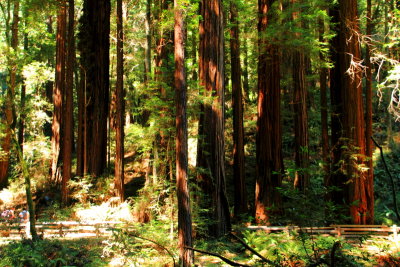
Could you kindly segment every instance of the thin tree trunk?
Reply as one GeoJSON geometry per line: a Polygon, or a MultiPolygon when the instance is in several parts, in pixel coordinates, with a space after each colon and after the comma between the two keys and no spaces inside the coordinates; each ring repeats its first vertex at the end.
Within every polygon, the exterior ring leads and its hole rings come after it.
{"type": "MultiPolygon", "coordinates": [[[[322,156],[324,175],[324,184],[327,188],[331,182],[329,180],[330,176],[330,167],[329,146],[328,123],[328,114],[327,91],[327,80],[328,70],[324,65],[320,70],[320,78],[319,76],[320,84],[320,102],[321,110],[320,108],[321,118],[321,136],[322,152],[322,156]]],[[[324,21],[321,19],[319,22],[319,41],[322,42],[324,41],[323,35],[324,33],[324,21]]],[[[323,54],[320,52],[320,59],[323,63],[326,60],[323,54]]],[[[329,193],[326,199],[329,200],[329,193]]]]}
{"type": "Polygon", "coordinates": [[[281,205],[281,197],[276,188],[281,186],[282,182],[283,163],[282,150],[282,141],[280,95],[280,61],[279,50],[277,46],[269,43],[264,33],[268,25],[268,21],[272,19],[270,9],[276,0],[259,0],[259,21],[258,26],[259,40],[258,79],[258,109],[256,149],[257,167],[255,199],[255,218],[257,223],[268,223],[270,212],[279,212],[281,205]]]}
{"type": "Polygon", "coordinates": [[[224,82],[224,41],[222,0],[203,0],[200,4],[200,13],[202,17],[200,24],[200,44],[199,51],[200,81],[205,90],[205,96],[209,97],[213,96],[213,103],[204,103],[203,108],[204,112],[200,134],[204,139],[200,141],[199,158],[200,167],[207,171],[199,174],[199,181],[202,191],[205,195],[201,202],[201,205],[207,205],[213,209],[212,217],[215,223],[210,226],[210,233],[216,236],[220,236],[225,234],[231,230],[229,207],[225,191],[224,141],[224,91],[225,87],[224,82]],[[212,199],[208,202],[205,198],[212,199]]]}
{"type": "Polygon", "coordinates": [[[175,58],[175,71],[176,109],[176,179],[178,206],[178,227],[179,251],[180,262],[183,267],[192,266],[194,256],[192,251],[185,248],[192,246],[192,223],[190,205],[190,196],[187,182],[188,176],[188,136],[186,110],[186,104],[187,100],[186,95],[185,67],[184,42],[184,22],[182,6],[180,0],[174,0],[175,12],[174,40],[175,58]]]}
{"type": "Polygon", "coordinates": [[[68,26],[67,47],[66,70],[65,94],[64,121],[64,132],[63,134],[64,138],[63,151],[63,167],[62,188],[61,192],[62,198],[62,203],[67,206],[68,203],[68,189],[67,184],[71,177],[72,152],[73,144],[73,93],[74,79],[75,47],[74,26],[75,18],[74,20],[75,7],[74,0],[68,0],[68,26]]]}
{"type": "Polygon", "coordinates": [[[146,10],[145,29],[146,36],[145,55],[145,83],[149,81],[149,77],[151,74],[151,26],[150,28],[151,22],[151,0],[146,0],[146,10]]]}
{"type": "Polygon", "coordinates": [[[52,137],[51,141],[52,145],[52,156],[51,175],[51,179],[54,184],[60,184],[62,180],[61,166],[62,162],[62,156],[63,136],[62,116],[63,118],[63,97],[65,89],[65,80],[66,58],[66,2],[63,0],[60,5],[57,17],[56,56],[56,62],[55,85],[53,89],[53,103],[54,107],[52,125],[52,137]]]}
{"type": "MultiPolygon", "coordinates": [[[[26,88],[25,79],[24,81],[23,79],[21,88],[20,105],[20,114],[18,126],[18,144],[21,150],[22,155],[23,157],[24,149],[24,141],[25,125],[26,113],[25,109],[26,95],[26,88]]],[[[28,53],[28,33],[24,31],[24,38],[23,42],[24,50],[25,53],[28,53]]],[[[28,17],[28,13],[26,10],[24,13],[25,18],[26,18],[28,17]]],[[[25,19],[25,29],[27,26],[27,20],[25,19]]]]}
{"type": "Polygon", "coordinates": [[[230,21],[231,25],[230,34],[231,70],[232,92],[233,120],[233,142],[234,146],[233,150],[234,164],[234,212],[235,216],[248,212],[247,203],[247,195],[245,181],[245,168],[244,145],[243,111],[243,101],[241,79],[240,47],[239,38],[239,31],[238,12],[236,3],[232,1],[230,4],[230,21]]]}
{"type": "Polygon", "coordinates": [[[123,28],[122,0],[117,0],[117,72],[116,95],[116,145],[115,168],[115,187],[117,195],[122,203],[124,200],[124,167],[123,163],[124,155],[124,113],[125,107],[124,98],[123,75],[124,74],[123,67],[123,43],[124,39],[123,28]]]}

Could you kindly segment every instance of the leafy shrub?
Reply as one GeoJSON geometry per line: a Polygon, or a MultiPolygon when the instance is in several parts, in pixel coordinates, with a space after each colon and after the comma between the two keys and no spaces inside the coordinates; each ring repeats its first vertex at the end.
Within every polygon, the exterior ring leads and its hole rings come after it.
{"type": "Polygon", "coordinates": [[[33,267],[40,266],[105,266],[100,257],[99,251],[92,246],[88,241],[81,241],[77,240],[71,241],[47,240],[40,240],[36,242],[26,239],[19,241],[14,241],[6,245],[3,245],[0,250],[0,266],[11,266],[15,267],[24,266],[31,266],[33,267]]]}

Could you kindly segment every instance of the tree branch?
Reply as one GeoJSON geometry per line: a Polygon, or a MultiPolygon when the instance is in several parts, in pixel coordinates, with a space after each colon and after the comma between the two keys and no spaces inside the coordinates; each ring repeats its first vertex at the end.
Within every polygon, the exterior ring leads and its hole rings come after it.
{"type": "Polygon", "coordinates": [[[222,260],[232,266],[240,266],[245,267],[249,267],[251,266],[235,262],[224,257],[224,256],[211,252],[201,250],[190,247],[186,247],[185,245],[185,249],[189,249],[194,251],[197,252],[213,256],[220,258],[222,260]]]}
{"type": "Polygon", "coordinates": [[[238,241],[247,249],[251,251],[252,253],[256,255],[260,258],[265,262],[273,266],[275,266],[279,267],[281,265],[276,264],[272,261],[264,257],[255,250],[248,245],[247,243],[232,232],[230,232],[230,236],[231,235],[238,241]]]}
{"type": "Polygon", "coordinates": [[[166,251],[171,257],[173,261],[173,266],[177,266],[175,260],[174,256],[171,251],[170,251],[165,247],[158,243],[150,239],[139,236],[131,232],[129,232],[128,235],[132,237],[144,240],[152,243],[156,245],[166,251]]]}
{"type": "Polygon", "coordinates": [[[398,221],[400,221],[400,215],[398,209],[396,194],[395,185],[394,180],[389,170],[385,160],[382,147],[379,145],[373,137],[371,137],[372,141],[375,143],[376,147],[378,147],[380,151],[381,158],[384,165],[385,169],[387,173],[390,178],[392,187],[392,192],[393,202],[395,210],[396,218],[397,216],[398,221]]]}

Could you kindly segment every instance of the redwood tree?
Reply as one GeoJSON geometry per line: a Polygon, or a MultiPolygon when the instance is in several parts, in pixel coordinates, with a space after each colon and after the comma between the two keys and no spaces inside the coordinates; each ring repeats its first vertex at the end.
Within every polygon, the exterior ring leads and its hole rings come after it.
{"type": "Polygon", "coordinates": [[[178,205],[178,231],[180,263],[184,266],[192,266],[193,262],[193,251],[184,247],[192,247],[192,223],[190,205],[190,196],[187,182],[188,176],[188,135],[186,109],[186,104],[187,100],[186,93],[187,89],[186,85],[185,76],[184,33],[184,21],[181,0],[174,0],[175,12],[174,40],[175,68],[175,72],[174,76],[175,80],[176,106],[176,181],[178,205]]]}
{"type": "Polygon", "coordinates": [[[208,98],[212,97],[212,100],[207,99],[203,104],[202,108],[203,114],[200,120],[199,133],[200,139],[198,149],[198,157],[197,168],[204,170],[199,173],[198,181],[204,196],[200,204],[207,208],[212,208],[212,218],[214,221],[210,226],[210,231],[213,235],[218,236],[225,234],[231,229],[229,207],[225,191],[224,141],[224,40],[223,21],[222,0],[202,0],[200,4],[200,12],[201,16],[200,27],[199,62],[199,71],[200,83],[203,87],[205,96],[208,98]]]}
{"type": "Polygon", "coordinates": [[[71,177],[72,150],[73,144],[73,91],[74,77],[75,55],[75,41],[74,28],[75,18],[74,20],[75,9],[74,0],[68,0],[68,23],[67,40],[67,44],[66,71],[66,76],[64,96],[64,102],[63,135],[64,139],[63,150],[63,163],[62,186],[62,202],[67,205],[68,199],[68,195],[67,184],[71,177]]]}
{"type": "Polygon", "coordinates": [[[85,0],[83,4],[83,10],[79,35],[80,39],[79,46],[81,57],[81,85],[84,90],[80,92],[81,96],[81,112],[83,120],[78,131],[81,131],[81,140],[80,145],[83,153],[79,154],[78,162],[81,161],[78,165],[83,169],[83,173],[98,176],[104,172],[106,167],[107,147],[107,125],[109,110],[109,51],[110,43],[109,39],[110,29],[110,13],[111,7],[110,0],[85,0]]]}
{"type": "Polygon", "coordinates": [[[258,5],[259,15],[258,29],[259,35],[258,79],[258,106],[257,129],[256,152],[256,180],[255,203],[255,218],[258,223],[268,222],[269,218],[269,212],[278,211],[281,205],[281,197],[276,188],[281,186],[282,182],[283,161],[282,152],[282,141],[280,95],[280,66],[279,49],[276,44],[272,44],[267,38],[265,32],[268,26],[269,21],[275,18],[271,9],[276,0],[260,0],[258,5]]]}
{"type": "Polygon", "coordinates": [[[124,200],[124,167],[123,163],[124,155],[124,113],[125,108],[124,99],[123,76],[123,42],[124,38],[123,31],[123,23],[122,4],[122,0],[117,0],[117,71],[116,94],[116,121],[115,125],[116,137],[116,145],[115,168],[115,182],[114,182],[117,195],[122,203],[124,200]]]}
{"type": "Polygon", "coordinates": [[[63,113],[63,96],[65,88],[66,51],[66,1],[62,0],[60,4],[57,16],[56,50],[56,62],[55,83],[53,89],[53,108],[52,131],[52,139],[51,137],[52,151],[51,178],[53,183],[57,184],[61,183],[62,178],[62,174],[61,170],[62,166],[62,155],[63,135],[62,121],[63,113]]]}
{"type": "MultiPolygon", "coordinates": [[[[333,145],[336,156],[334,160],[336,171],[340,173],[331,179],[338,179],[334,183],[343,189],[343,198],[345,202],[350,208],[350,214],[352,222],[356,224],[367,224],[368,202],[367,196],[373,193],[368,185],[369,178],[368,171],[365,171],[366,159],[366,147],[362,91],[361,80],[362,72],[359,66],[361,59],[360,45],[358,37],[359,31],[357,7],[357,0],[340,0],[337,8],[334,12],[334,18],[338,20],[337,36],[333,48],[337,51],[334,57],[335,63],[331,80],[333,83],[331,96],[336,104],[341,104],[343,108],[343,112],[339,116],[339,124],[335,126],[335,135],[340,134],[335,138],[339,137],[333,145]]],[[[333,199],[336,201],[342,201],[339,199],[333,199]]]]}
{"type": "MultiPolygon", "coordinates": [[[[306,83],[306,72],[305,55],[301,48],[296,49],[292,55],[292,68],[293,90],[294,121],[295,143],[295,158],[296,170],[294,183],[295,187],[302,191],[306,190],[309,184],[309,176],[308,172],[309,164],[308,115],[307,100],[308,93],[306,83]]],[[[292,13],[294,23],[297,27],[301,27],[301,22],[299,22],[299,15],[298,6],[296,6],[297,0],[292,0],[295,12],[292,13]]],[[[300,34],[296,32],[296,38],[301,38],[300,34]]]]}
{"type": "MultiPolygon", "coordinates": [[[[369,225],[374,223],[374,180],[373,161],[372,156],[373,152],[372,139],[372,98],[372,75],[371,52],[371,44],[367,42],[365,59],[366,63],[366,86],[365,90],[366,100],[366,127],[365,131],[366,147],[366,152],[368,168],[368,174],[366,183],[367,185],[366,195],[367,201],[367,216],[366,221],[369,225]]],[[[370,37],[372,36],[372,7],[371,0],[367,0],[366,34],[370,37]]]]}
{"type": "Polygon", "coordinates": [[[234,171],[234,212],[235,216],[242,214],[247,212],[247,197],[245,181],[245,168],[244,145],[243,111],[243,101],[241,77],[240,48],[239,35],[238,9],[235,1],[230,1],[230,21],[231,25],[230,32],[231,71],[232,91],[233,121],[233,153],[234,161],[233,165],[234,171]]]}

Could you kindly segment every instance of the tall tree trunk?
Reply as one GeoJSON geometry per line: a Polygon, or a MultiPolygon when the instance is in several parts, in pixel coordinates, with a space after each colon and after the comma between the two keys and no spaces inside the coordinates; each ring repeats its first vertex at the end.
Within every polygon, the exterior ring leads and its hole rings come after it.
{"type": "MultiPolygon", "coordinates": [[[[323,65],[320,70],[320,75],[319,79],[320,81],[320,107],[321,119],[321,138],[322,152],[322,156],[324,175],[324,184],[327,188],[330,183],[329,178],[330,180],[330,159],[329,146],[328,123],[328,114],[327,91],[327,81],[328,69],[323,65]]],[[[325,25],[322,19],[319,22],[319,41],[324,43],[324,37],[323,39],[325,25]]],[[[321,62],[327,61],[322,53],[320,53],[320,58],[321,62]]],[[[328,193],[325,200],[329,200],[329,195],[328,193]]]]}
{"type": "MultiPolygon", "coordinates": [[[[303,51],[299,50],[294,50],[292,57],[292,68],[294,93],[293,97],[294,113],[295,148],[295,159],[296,169],[294,185],[295,187],[304,192],[309,186],[309,156],[308,123],[308,113],[307,104],[308,93],[306,85],[306,60],[303,51]]],[[[297,11],[292,14],[295,26],[300,28],[302,23],[297,21],[301,11],[297,11]]],[[[299,0],[291,0],[294,10],[298,10],[299,6],[295,7],[299,0]]],[[[300,34],[296,33],[296,38],[301,38],[300,34]]]]}
{"type": "Polygon", "coordinates": [[[52,154],[51,177],[52,182],[56,184],[60,184],[62,180],[62,174],[61,170],[62,160],[62,150],[64,138],[63,137],[63,126],[62,122],[63,112],[63,97],[65,89],[66,52],[66,2],[63,0],[60,4],[59,10],[57,16],[57,25],[56,48],[56,62],[55,85],[53,89],[53,106],[52,135],[51,141],[52,145],[52,154]]]}
{"type": "MultiPolygon", "coordinates": [[[[366,125],[365,133],[366,143],[366,155],[368,158],[367,162],[368,166],[368,171],[366,184],[367,184],[366,196],[367,200],[367,215],[366,221],[369,225],[374,223],[374,175],[372,155],[373,153],[372,138],[372,75],[371,52],[371,45],[369,42],[366,47],[366,53],[365,57],[366,65],[366,125]]],[[[367,0],[366,33],[368,37],[372,36],[372,7],[371,0],[367,0]]]]}
{"type": "Polygon", "coordinates": [[[224,143],[224,57],[224,41],[222,0],[202,0],[200,4],[200,13],[202,18],[200,22],[200,39],[199,52],[200,80],[205,92],[206,97],[213,97],[212,103],[204,102],[203,107],[204,113],[200,135],[204,138],[201,142],[202,146],[199,147],[199,167],[206,171],[199,174],[199,183],[206,198],[212,199],[209,203],[203,198],[201,205],[209,204],[207,208],[212,207],[214,224],[210,226],[210,231],[212,235],[219,236],[226,234],[231,229],[229,207],[225,191],[224,143]]]}
{"type": "Polygon", "coordinates": [[[82,73],[83,84],[85,89],[84,96],[84,104],[85,106],[83,114],[84,119],[83,128],[83,168],[84,174],[89,174],[96,176],[103,174],[106,168],[107,158],[107,126],[109,111],[109,49],[110,43],[109,39],[110,29],[110,13],[111,7],[110,0],[85,0],[83,7],[83,14],[81,18],[80,42],[82,73]]]}
{"type": "MultiPolygon", "coordinates": [[[[350,206],[350,215],[351,219],[354,224],[366,224],[368,207],[366,196],[369,195],[367,181],[368,181],[367,172],[363,171],[361,167],[366,164],[366,145],[364,123],[363,103],[361,81],[361,71],[358,65],[361,59],[360,46],[357,36],[359,32],[357,9],[357,0],[339,0],[338,18],[339,20],[338,36],[336,50],[337,51],[334,74],[338,76],[340,84],[341,101],[343,105],[342,122],[342,134],[340,137],[342,145],[334,147],[334,151],[340,149],[338,153],[341,157],[339,161],[341,165],[339,170],[345,179],[344,183],[340,180],[338,185],[343,188],[348,197],[346,204],[350,206]]],[[[337,97],[338,91],[331,94],[332,98],[337,97]]],[[[333,76],[332,80],[337,77],[333,76]]],[[[336,103],[339,103],[336,98],[336,103]]]]}
{"type": "Polygon", "coordinates": [[[258,5],[259,15],[259,21],[258,25],[259,39],[258,78],[258,109],[256,150],[257,166],[255,200],[255,218],[257,223],[269,222],[269,212],[278,212],[281,206],[281,197],[276,188],[281,186],[282,182],[283,163],[282,150],[282,141],[280,95],[280,63],[279,50],[277,46],[268,42],[268,40],[265,36],[265,31],[268,26],[269,20],[273,19],[271,7],[276,0],[260,0],[258,5]]]}
{"type": "MultiPolygon", "coordinates": [[[[26,113],[25,109],[26,97],[26,84],[24,79],[22,82],[20,100],[20,114],[18,125],[18,144],[21,150],[21,153],[23,157],[24,149],[24,141],[25,125],[26,113]]],[[[28,34],[26,30],[23,35],[24,39],[23,40],[24,52],[28,54],[28,34]]],[[[25,20],[24,22],[25,26],[25,30],[27,27],[27,21],[28,15],[29,15],[27,10],[25,10],[24,14],[25,20]]]]}
{"type": "Polygon", "coordinates": [[[243,64],[243,86],[245,97],[244,95],[245,100],[248,100],[249,96],[250,87],[249,86],[249,69],[248,56],[249,58],[248,51],[248,44],[246,39],[244,39],[243,42],[244,59],[243,64]]]}
{"type": "MultiPolygon", "coordinates": [[[[13,16],[11,26],[11,40],[9,40],[9,27],[6,27],[6,40],[11,42],[6,44],[11,46],[13,51],[14,55],[10,55],[8,59],[9,75],[9,82],[7,88],[6,98],[4,110],[5,116],[5,120],[4,124],[6,129],[5,134],[1,141],[0,171],[0,189],[8,185],[8,174],[10,159],[10,154],[12,139],[12,132],[15,126],[15,114],[14,101],[15,89],[17,85],[17,60],[16,58],[18,46],[18,35],[19,13],[19,1],[15,0],[13,7],[13,16]]],[[[10,15],[10,10],[11,6],[9,1],[8,3],[7,9],[9,13],[7,20],[6,25],[9,25],[10,15]]]]}
{"type": "Polygon", "coordinates": [[[123,27],[122,0],[117,0],[117,71],[116,94],[116,144],[115,167],[115,178],[114,182],[117,195],[122,203],[124,200],[124,167],[123,163],[124,155],[124,114],[125,108],[124,97],[123,76],[124,72],[123,67],[123,42],[124,40],[123,27]]]}
{"type": "Polygon", "coordinates": [[[75,12],[74,8],[75,8],[74,0],[68,0],[68,25],[67,48],[66,69],[65,96],[64,117],[63,138],[64,136],[63,153],[63,167],[62,188],[61,192],[63,205],[67,205],[68,201],[68,189],[67,184],[71,177],[72,150],[73,148],[73,97],[74,77],[75,55],[75,47],[74,24],[75,20],[74,18],[75,12]]]}
{"type": "Polygon", "coordinates": [[[145,55],[145,82],[148,82],[149,78],[151,74],[151,25],[151,0],[146,0],[146,10],[145,29],[146,36],[145,55]]]}
{"type": "Polygon", "coordinates": [[[239,27],[237,6],[235,2],[231,0],[230,7],[230,21],[231,25],[230,34],[231,70],[232,92],[233,120],[233,142],[234,146],[233,150],[234,164],[234,212],[235,216],[248,212],[247,203],[247,195],[245,181],[245,168],[244,145],[243,111],[243,101],[241,79],[240,47],[239,38],[239,27]]]}
{"type": "Polygon", "coordinates": [[[186,93],[187,90],[185,78],[185,62],[184,47],[184,20],[181,0],[174,0],[175,12],[174,40],[175,58],[175,72],[176,110],[176,181],[178,205],[178,226],[179,254],[181,266],[192,266],[193,262],[193,251],[184,248],[187,247],[192,247],[192,223],[190,205],[190,196],[187,182],[188,176],[188,135],[186,109],[186,104],[187,100],[186,93]]]}
{"type": "MultiPolygon", "coordinates": [[[[348,203],[346,177],[341,170],[341,165],[342,152],[341,148],[343,145],[342,133],[343,129],[342,128],[344,112],[343,110],[342,89],[341,79],[342,75],[340,71],[339,48],[339,36],[335,35],[330,41],[331,61],[333,66],[330,70],[330,82],[331,116],[331,140],[332,158],[330,178],[327,185],[329,190],[330,199],[334,204],[343,208],[346,203],[348,203]]],[[[339,10],[337,4],[329,9],[329,14],[332,19],[331,27],[334,32],[339,32],[339,10]]],[[[341,212],[339,212],[336,217],[339,217],[341,212]]]]}

